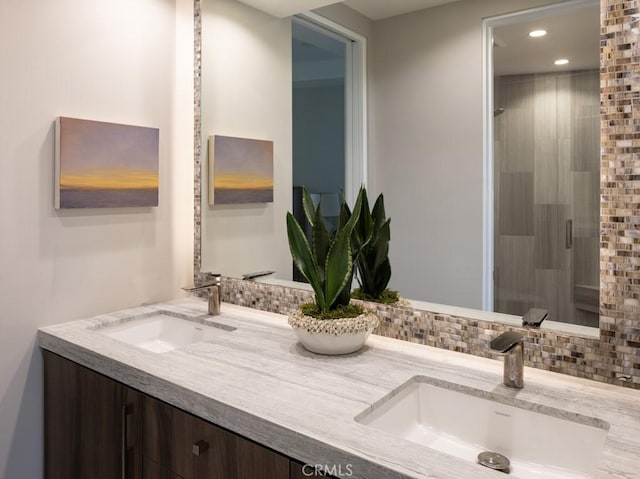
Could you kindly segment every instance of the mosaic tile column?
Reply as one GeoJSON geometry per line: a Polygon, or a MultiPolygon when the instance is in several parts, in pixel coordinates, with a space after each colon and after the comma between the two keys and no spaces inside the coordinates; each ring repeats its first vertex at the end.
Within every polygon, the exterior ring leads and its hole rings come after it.
{"type": "Polygon", "coordinates": [[[600,323],[602,340],[615,347],[614,373],[632,376],[632,383],[640,384],[640,43],[640,2],[636,0],[601,0],[601,124],[602,128],[601,199],[601,228],[600,273],[601,283],[600,304],[601,314],[600,323]]]}
{"type": "Polygon", "coordinates": [[[202,64],[201,66],[202,37],[201,0],[194,0],[194,112],[194,270],[196,278],[201,268],[201,167],[201,151],[202,147],[201,134],[201,78],[202,64]]]}

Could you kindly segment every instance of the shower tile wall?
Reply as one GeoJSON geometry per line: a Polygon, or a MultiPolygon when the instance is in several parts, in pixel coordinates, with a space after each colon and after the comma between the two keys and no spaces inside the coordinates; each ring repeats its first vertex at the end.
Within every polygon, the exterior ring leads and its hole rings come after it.
{"type": "Polygon", "coordinates": [[[495,307],[498,311],[522,316],[531,307],[546,308],[553,320],[597,326],[599,223],[599,71],[587,71],[505,76],[496,78],[496,107],[504,108],[503,113],[495,117],[494,171],[495,179],[495,307]],[[567,249],[567,220],[573,220],[573,246],[567,249]]]}

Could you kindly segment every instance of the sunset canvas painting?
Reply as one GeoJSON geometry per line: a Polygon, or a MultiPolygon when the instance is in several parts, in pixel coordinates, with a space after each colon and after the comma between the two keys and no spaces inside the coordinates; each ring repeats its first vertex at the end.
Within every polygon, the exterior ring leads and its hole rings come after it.
{"type": "Polygon", "coordinates": [[[273,141],[268,141],[215,135],[209,138],[209,166],[210,176],[209,201],[211,205],[273,202],[273,141]]]}
{"type": "Polygon", "coordinates": [[[62,117],[58,117],[56,127],[56,180],[55,208],[64,208],[148,207],[158,205],[159,129],[62,117]]]}

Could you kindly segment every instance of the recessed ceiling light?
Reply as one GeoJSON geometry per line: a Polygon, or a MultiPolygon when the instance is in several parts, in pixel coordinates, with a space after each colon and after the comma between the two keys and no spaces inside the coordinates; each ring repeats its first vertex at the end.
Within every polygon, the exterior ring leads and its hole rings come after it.
{"type": "Polygon", "coordinates": [[[567,59],[557,59],[559,60],[555,60],[554,63],[556,65],[565,65],[569,63],[569,60],[567,59]]]}
{"type": "Polygon", "coordinates": [[[539,37],[545,36],[547,33],[547,31],[543,30],[534,30],[529,33],[529,36],[534,38],[539,37]]]}

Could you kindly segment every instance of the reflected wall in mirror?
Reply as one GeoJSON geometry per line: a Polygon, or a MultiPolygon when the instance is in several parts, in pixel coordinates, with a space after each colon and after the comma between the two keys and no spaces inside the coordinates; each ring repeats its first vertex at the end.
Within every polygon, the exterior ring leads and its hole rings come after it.
{"type": "MultiPolygon", "coordinates": [[[[368,185],[371,197],[383,191],[392,228],[391,257],[393,272],[391,286],[407,298],[477,309],[493,309],[519,315],[530,306],[549,308],[554,320],[575,322],[577,286],[597,287],[597,249],[589,260],[575,259],[576,251],[595,249],[583,237],[597,238],[598,196],[579,188],[599,182],[593,167],[598,161],[594,135],[582,129],[597,123],[598,89],[591,96],[579,93],[595,80],[593,74],[569,74],[575,64],[541,70],[496,71],[496,109],[505,108],[495,119],[496,159],[494,185],[496,214],[493,222],[487,224],[486,211],[493,203],[484,199],[487,169],[483,163],[483,132],[483,19],[555,3],[548,0],[463,0],[408,12],[376,10],[376,3],[351,0],[314,11],[367,39],[368,185]],[[566,249],[567,221],[573,219],[573,251],[566,249]],[[492,230],[491,259],[486,259],[487,228],[492,230]],[[576,158],[576,150],[585,147],[591,163],[576,158]],[[574,132],[589,138],[586,142],[567,134],[574,132]],[[564,115],[546,118],[541,114],[553,111],[564,115]],[[552,123],[561,136],[549,137],[552,123]],[[495,286],[491,279],[494,265],[498,269],[495,286]],[[519,74],[523,92],[517,94],[519,74]],[[556,89],[543,89],[553,82],[556,89]],[[505,265],[517,267],[508,273],[505,265]],[[554,221],[541,222],[546,215],[554,221]]],[[[274,204],[209,208],[205,190],[202,194],[202,271],[216,271],[235,278],[252,271],[274,270],[278,280],[290,280],[293,272],[285,232],[285,212],[292,209],[293,108],[292,103],[292,18],[277,18],[234,0],[202,0],[202,137],[217,134],[274,140],[274,204]]],[[[594,25],[591,65],[576,66],[574,71],[592,71],[598,64],[598,8],[594,8],[588,25],[594,25]]],[[[533,57],[532,53],[523,54],[511,39],[517,26],[494,27],[504,37],[502,52],[515,51],[518,58],[533,57]]],[[[550,21],[546,45],[559,38],[550,21]]],[[[597,314],[585,309],[580,315],[589,316],[589,324],[597,325],[597,314]]],[[[530,40],[527,23],[519,29],[525,40],[530,40]]],[[[203,163],[202,178],[208,177],[203,163]]]]}
{"type": "MultiPolygon", "coordinates": [[[[201,190],[202,271],[215,271],[231,277],[239,277],[245,273],[266,270],[275,270],[286,279],[291,279],[291,267],[285,227],[285,215],[292,205],[292,167],[291,32],[291,18],[279,19],[234,0],[204,0],[201,4],[202,35],[201,124],[202,139],[214,135],[262,139],[273,141],[273,203],[236,205],[209,206],[206,188],[201,190]]],[[[201,178],[209,177],[206,162],[202,161],[201,178]]],[[[207,158],[207,145],[203,142],[202,158],[207,158]]]]}
{"type": "Polygon", "coordinates": [[[597,1],[563,5],[545,12],[536,11],[507,17],[491,23],[493,63],[493,110],[487,120],[493,122],[493,291],[493,311],[522,316],[531,308],[546,309],[550,320],[598,327],[599,275],[600,102],[599,61],[599,5],[597,1]]]}

